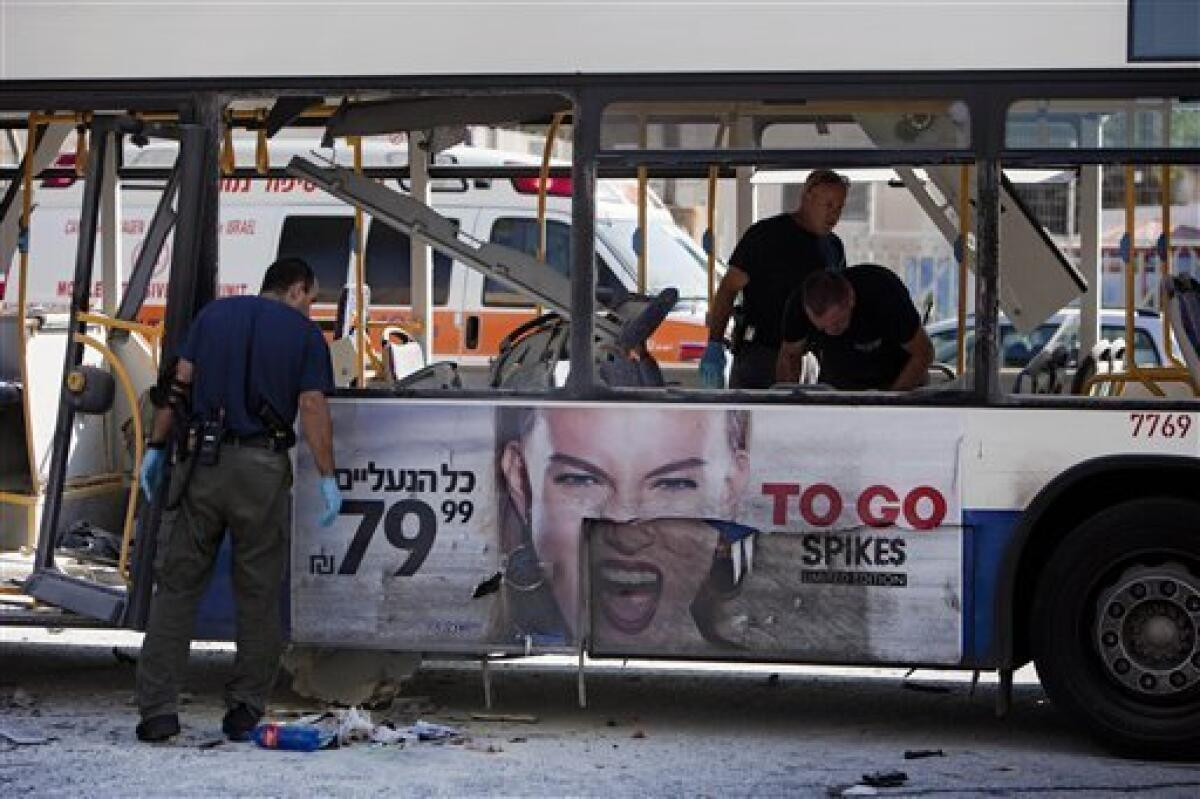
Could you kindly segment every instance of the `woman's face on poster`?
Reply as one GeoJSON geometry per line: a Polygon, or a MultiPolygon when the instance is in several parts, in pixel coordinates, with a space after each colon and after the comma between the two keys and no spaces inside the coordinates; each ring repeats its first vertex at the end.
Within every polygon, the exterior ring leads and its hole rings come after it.
{"type": "MultiPolygon", "coordinates": [[[[539,561],[545,565],[557,603],[572,631],[577,624],[582,526],[585,519],[601,519],[622,522],[668,518],[731,518],[747,477],[746,451],[732,448],[726,412],[573,408],[540,410],[523,441],[510,443],[503,456],[502,466],[514,503],[525,515],[539,561]]],[[[627,561],[636,564],[623,573],[616,567],[608,573],[612,579],[646,584],[646,595],[669,598],[675,596],[675,587],[667,582],[679,575],[680,544],[665,546],[675,539],[696,540],[704,550],[697,556],[688,549],[688,569],[694,556],[702,579],[716,543],[715,535],[677,535],[680,531],[667,530],[653,546],[641,547],[642,556],[627,561]]],[[[652,621],[630,611],[632,626],[652,621]]]]}

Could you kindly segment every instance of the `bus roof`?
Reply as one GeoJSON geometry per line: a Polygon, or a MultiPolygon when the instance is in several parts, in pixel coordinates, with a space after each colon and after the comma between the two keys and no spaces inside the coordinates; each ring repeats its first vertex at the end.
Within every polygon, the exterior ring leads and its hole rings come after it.
{"type": "Polygon", "coordinates": [[[199,79],[344,78],[355,76],[575,75],[581,74],[1119,68],[1128,66],[1126,0],[807,0],[800,2],[761,0],[610,2],[543,0],[467,0],[463,2],[287,2],[268,0],[236,4],[165,0],[154,3],[78,0],[68,3],[5,3],[0,35],[0,80],[199,79]]]}

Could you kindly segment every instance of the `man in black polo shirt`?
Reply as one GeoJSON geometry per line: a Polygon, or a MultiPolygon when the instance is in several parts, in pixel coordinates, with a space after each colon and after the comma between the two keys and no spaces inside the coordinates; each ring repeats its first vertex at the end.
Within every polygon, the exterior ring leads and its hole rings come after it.
{"type": "Polygon", "coordinates": [[[210,302],[194,320],[175,366],[157,397],[158,408],[141,473],[141,484],[152,501],[159,495],[170,435],[186,436],[192,445],[174,469],[161,522],[155,561],[155,589],[137,671],[136,696],[142,720],[135,730],[140,741],[159,742],[178,734],[177,697],[185,675],[196,608],[206,588],[227,527],[232,538],[237,654],[225,698],[228,709],[221,727],[231,740],[244,740],[261,717],[277,672],[282,644],[280,604],[288,547],[292,470],[287,450],[294,444],[293,425],[298,415],[320,477],[317,487],[326,507],[318,523],[327,527],[337,515],[342,501],[334,475],[331,420],[325,394],[334,390],[329,352],[320,329],[307,316],[318,289],[313,270],[302,259],[282,258],[267,269],[259,296],[231,297],[210,302]]]}
{"type": "Polygon", "coordinates": [[[788,300],[785,313],[783,339],[777,367],[778,382],[796,382],[800,373],[802,358],[807,349],[816,353],[820,364],[820,382],[845,390],[881,390],[906,391],[925,384],[934,351],[905,285],[893,271],[879,265],[867,264],[853,266],[842,273],[814,272],[788,300]]]}
{"type": "Polygon", "coordinates": [[[773,382],[781,339],[781,325],[786,299],[801,286],[806,276],[815,270],[839,270],[845,267],[844,245],[832,231],[839,220],[849,190],[849,181],[831,169],[814,170],[806,179],[797,210],[758,221],[745,232],[735,248],[709,310],[709,342],[700,364],[701,381],[707,388],[724,386],[726,330],[739,291],[742,297],[742,313],[733,333],[732,349],[734,361],[730,377],[730,388],[769,388],[773,382]]]}

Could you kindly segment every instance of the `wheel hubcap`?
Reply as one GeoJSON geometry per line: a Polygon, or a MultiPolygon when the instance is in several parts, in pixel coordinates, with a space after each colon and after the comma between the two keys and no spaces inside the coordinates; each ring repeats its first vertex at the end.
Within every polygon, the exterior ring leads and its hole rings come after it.
{"type": "Polygon", "coordinates": [[[1156,696],[1168,696],[1185,691],[1200,684],[1200,581],[1180,564],[1167,564],[1160,566],[1138,566],[1128,569],[1113,586],[1100,593],[1096,607],[1095,646],[1110,677],[1131,691],[1156,696]]]}

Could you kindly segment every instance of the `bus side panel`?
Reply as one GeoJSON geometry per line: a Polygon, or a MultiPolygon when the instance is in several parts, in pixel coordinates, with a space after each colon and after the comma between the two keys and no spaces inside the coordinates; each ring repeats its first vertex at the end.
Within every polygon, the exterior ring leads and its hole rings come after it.
{"type": "Polygon", "coordinates": [[[964,630],[964,653],[966,661],[982,666],[993,665],[999,662],[1001,655],[997,650],[997,626],[999,621],[995,616],[995,603],[1005,555],[1012,543],[1013,532],[1020,515],[1014,511],[965,510],[963,516],[965,530],[964,537],[964,578],[966,582],[964,617],[968,622],[964,630]]]}
{"type": "Polygon", "coordinates": [[[345,396],[332,400],[339,479],[346,503],[332,529],[319,529],[315,471],[307,450],[298,449],[292,558],[292,638],[305,644],[429,651],[542,651],[575,646],[586,636],[593,654],[875,663],[961,664],[964,650],[964,577],[960,463],[964,424],[959,411],[875,406],[715,408],[711,406],[401,400],[345,396]]]}

